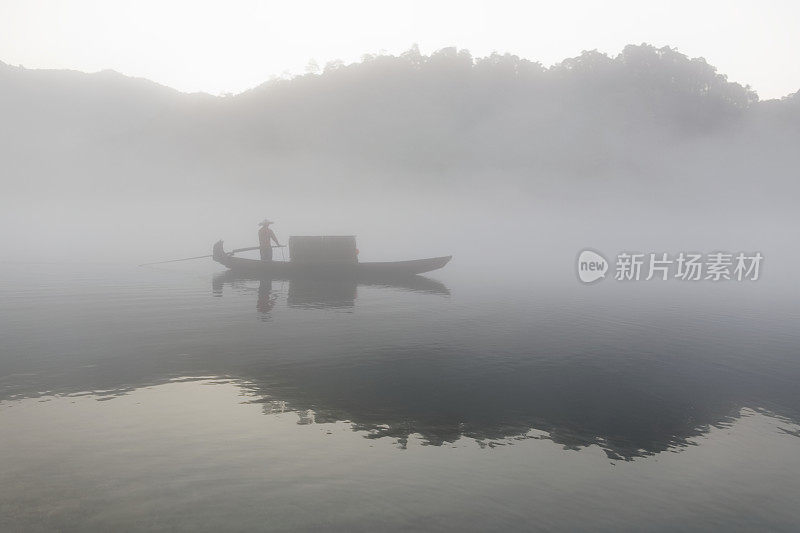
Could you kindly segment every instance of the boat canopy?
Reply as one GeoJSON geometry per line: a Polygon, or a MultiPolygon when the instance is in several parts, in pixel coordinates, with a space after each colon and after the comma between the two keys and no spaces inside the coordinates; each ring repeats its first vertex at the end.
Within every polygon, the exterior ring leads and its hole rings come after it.
{"type": "Polygon", "coordinates": [[[323,263],[352,264],[358,262],[355,236],[290,236],[289,241],[289,250],[292,263],[323,263]]]}

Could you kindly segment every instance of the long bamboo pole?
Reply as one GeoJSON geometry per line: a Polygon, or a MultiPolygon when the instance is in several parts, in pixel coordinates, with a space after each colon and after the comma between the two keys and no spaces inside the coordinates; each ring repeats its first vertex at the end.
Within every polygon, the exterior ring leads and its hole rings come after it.
{"type": "MultiPolygon", "coordinates": [[[[177,259],[155,262],[145,263],[137,266],[146,266],[176,262],[192,260],[196,259],[214,257],[211,254],[207,255],[199,256],[177,259]]],[[[247,251],[256,250],[260,249],[260,246],[253,246],[255,247],[250,247],[235,249],[228,253],[230,254],[247,251]]],[[[281,248],[285,247],[285,245],[272,245],[271,248],[281,248]]]]}

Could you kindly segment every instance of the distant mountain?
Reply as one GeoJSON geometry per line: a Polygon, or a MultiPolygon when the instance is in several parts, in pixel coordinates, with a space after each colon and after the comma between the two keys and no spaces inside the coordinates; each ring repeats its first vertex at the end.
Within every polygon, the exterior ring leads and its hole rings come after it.
{"type": "Polygon", "coordinates": [[[130,78],[111,71],[88,74],[71,71],[32,70],[0,64],[0,154],[5,170],[4,184],[12,190],[28,190],[35,184],[61,190],[93,187],[142,191],[157,186],[166,190],[271,181],[278,185],[327,179],[307,169],[340,169],[356,183],[402,172],[401,185],[418,173],[456,180],[459,173],[501,172],[504,180],[530,180],[532,176],[638,175],[663,171],[672,151],[693,143],[713,143],[713,158],[754,159],[794,157],[782,148],[800,140],[800,92],[780,100],[760,102],[754,90],[729,81],[702,59],[691,59],[673,49],[643,45],[626,47],[616,58],[592,50],[549,67],[508,54],[474,59],[467,51],[447,48],[425,57],[415,48],[398,56],[368,56],[355,65],[330,64],[320,73],[269,82],[234,97],[185,94],[143,79],[130,78]]]}

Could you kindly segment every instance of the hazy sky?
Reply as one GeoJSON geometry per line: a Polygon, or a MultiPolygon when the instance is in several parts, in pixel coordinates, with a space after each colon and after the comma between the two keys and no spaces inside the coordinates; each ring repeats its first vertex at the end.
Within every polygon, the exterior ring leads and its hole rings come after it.
{"type": "Polygon", "coordinates": [[[479,57],[495,51],[510,52],[548,65],[591,48],[616,55],[626,44],[647,42],[658,46],[670,45],[693,57],[702,56],[732,80],[752,85],[762,98],[780,97],[800,90],[800,2],[788,0],[736,1],[621,1],[549,2],[475,1],[270,1],[139,0],[133,1],[85,0],[0,0],[0,61],[29,68],[66,68],[88,71],[113,69],[128,75],[144,77],[184,91],[239,92],[276,76],[303,72],[312,58],[321,66],[332,60],[357,61],[364,53],[400,53],[416,42],[424,53],[451,45],[467,48],[479,57]]]}

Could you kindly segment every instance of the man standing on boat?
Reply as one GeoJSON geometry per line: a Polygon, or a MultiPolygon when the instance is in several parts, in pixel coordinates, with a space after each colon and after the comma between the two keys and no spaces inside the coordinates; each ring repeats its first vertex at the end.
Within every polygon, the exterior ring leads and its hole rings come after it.
{"type": "Polygon", "coordinates": [[[261,226],[258,232],[261,261],[272,261],[272,250],[271,241],[274,241],[277,246],[281,246],[274,232],[269,227],[273,222],[270,220],[266,219],[259,224],[261,226]]]}

